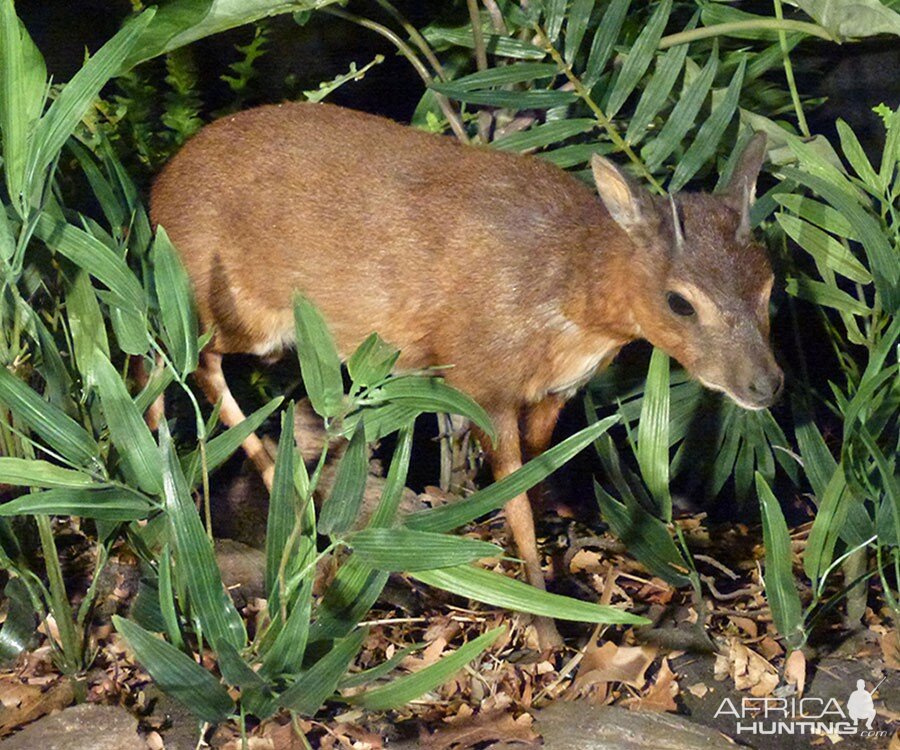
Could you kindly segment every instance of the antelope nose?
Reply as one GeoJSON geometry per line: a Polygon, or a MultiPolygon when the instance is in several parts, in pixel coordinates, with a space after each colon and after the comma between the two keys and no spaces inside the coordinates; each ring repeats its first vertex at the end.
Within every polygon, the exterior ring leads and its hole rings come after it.
{"type": "Polygon", "coordinates": [[[783,387],[784,377],[780,369],[761,374],[753,381],[749,384],[749,391],[758,402],[768,406],[775,402],[780,395],[783,387]]]}

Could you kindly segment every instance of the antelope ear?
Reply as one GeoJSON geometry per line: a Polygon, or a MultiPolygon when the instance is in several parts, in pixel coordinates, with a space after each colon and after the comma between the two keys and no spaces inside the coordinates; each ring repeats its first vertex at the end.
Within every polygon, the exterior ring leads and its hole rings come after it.
{"type": "Polygon", "coordinates": [[[590,161],[596,187],[600,198],[614,220],[627,232],[646,222],[648,213],[652,208],[644,190],[625,174],[610,160],[595,154],[590,161]]]}
{"type": "Polygon", "coordinates": [[[749,214],[750,208],[755,200],[757,179],[766,155],[766,133],[759,131],[751,138],[745,147],[727,185],[721,190],[721,195],[726,204],[739,213],[741,217],[737,232],[737,240],[746,241],[750,235],[750,225],[749,214]]]}

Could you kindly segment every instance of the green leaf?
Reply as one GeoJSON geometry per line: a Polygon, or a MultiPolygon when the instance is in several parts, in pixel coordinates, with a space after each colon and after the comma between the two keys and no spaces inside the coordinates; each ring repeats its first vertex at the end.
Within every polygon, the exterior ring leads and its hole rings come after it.
{"type": "Polygon", "coordinates": [[[357,386],[370,387],[380,384],[391,372],[399,356],[400,352],[380,338],[377,333],[372,333],[356,350],[347,361],[348,372],[352,380],[357,386]]]}
{"type": "Polygon", "coordinates": [[[684,156],[677,165],[669,186],[670,193],[681,189],[696,172],[714,155],[719,142],[726,128],[732,119],[738,103],[746,64],[746,58],[742,58],[721,102],[713,109],[708,119],[704,122],[684,156]]]}
{"type": "Polygon", "coordinates": [[[879,176],[882,193],[887,193],[897,165],[900,160],[900,107],[898,107],[890,118],[889,122],[886,122],[887,130],[886,139],[879,171],[879,176]]]}
{"type": "Polygon", "coordinates": [[[875,192],[879,187],[879,180],[854,132],[844,120],[839,118],[836,123],[843,153],[861,180],[875,192]]]}
{"type": "Polygon", "coordinates": [[[894,10],[878,0],[809,0],[797,0],[796,4],[838,39],[860,38],[882,34],[900,35],[900,15],[894,10]]]}
{"type": "Polygon", "coordinates": [[[505,627],[498,627],[487,632],[462,646],[451,654],[442,657],[439,661],[411,674],[397,678],[388,684],[353,695],[348,700],[351,704],[360,706],[372,711],[383,711],[399,707],[446,683],[453,675],[486,650],[505,632],[505,627]]]}
{"type": "Polygon", "coordinates": [[[836,542],[842,537],[850,504],[856,502],[847,484],[843,466],[838,466],[820,497],[816,514],[806,545],[803,558],[804,570],[811,580],[814,590],[818,588],[819,582],[833,561],[836,542]]]}
{"type": "Polygon", "coordinates": [[[324,318],[309,300],[298,294],[294,301],[294,314],[298,354],[303,382],[313,407],[320,416],[327,418],[337,416],[341,411],[344,395],[340,361],[336,346],[324,318]]]}
{"type": "Polygon", "coordinates": [[[792,570],[793,557],[789,532],[782,512],[777,500],[762,475],[756,472],[756,486],[761,508],[765,551],[765,561],[764,578],[766,594],[772,613],[773,620],[778,630],[792,648],[798,647],[805,638],[801,603],[792,570]]]}
{"type": "Polygon", "coordinates": [[[614,117],[633,91],[651,64],[671,12],[672,0],[662,0],[631,47],[619,74],[616,78],[606,106],[606,115],[610,120],[614,117]]]}
{"type": "Polygon", "coordinates": [[[689,585],[691,580],[687,572],[689,567],[674,542],[670,531],[664,522],[643,510],[630,496],[626,495],[624,504],[614,498],[595,481],[595,493],[603,518],[609,525],[613,533],[627,548],[650,572],[677,587],[689,585]]]}
{"type": "Polygon", "coordinates": [[[322,507],[318,524],[318,529],[321,534],[338,535],[348,530],[356,520],[363,500],[368,472],[368,455],[364,424],[360,421],[340,462],[332,490],[322,507]]]}
{"type": "MultiPolygon", "coordinates": [[[[634,114],[629,123],[625,138],[629,144],[634,145],[641,141],[647,128],[666,103],[678,77],[682,70],[689,46],[688,44],[681,44],[670,49],[663,55],[657,58],[656,69],[640,98],[634,114]]],[[[696,25],[699,15],[695,13],[685,30],[692,30],[696,25]]]]}
{"type": "Polygon", "coordinates": [[[12,457],[0,457],[0,483],[18,486],[24,486],[38,488],[64,488],[73,489],[90,487],[95,484],[95,480],[87,473],[63,468],[42,460],[35,460],[12,457]]]}
{"type": "Polygon", "coordinates": [[[390,402],[406,407],[428,412],[457,414],[472,421],[493,440],[495,433],[489,416],[486,411],[467,395],[446,384],[439,378],[429,378],[418,376],[404,376],[390,379],[380,387],[369,394],[369,401],[374,404],[385,402],[390,402]]]}
{"type": "Polygon", "coordinates": [[[778,223],[793,240],[810,254],[817,261],[845,277],[863,284],[871,283],[872,277],[868,271],[852,254],[845,246],[831,236],[811,224],[793,216],[780,212],[774,215],[778,223]]]}
{"type": "Polygon", "coordinates": [[[775,202],[795,213],[810,223],[840,237],[858,241],[859,237],[855,235],[849,222],[839,211],[829,206],[804,195],[784,193],[777,193],[772,196],[775,202]]]}
{"type": "Polygon", "coordinates": [[[163,227],[158,227],[152,250],[155,286],[160,309],[166,346],[175,366],[183,377],[197,369],[199,356],[198,343],[199,331],[191,284],[176,250],[170,241],[163,227]]]}
{"type": "Polygon", "coordinates": [[[4,598],[7,603],[5,619],[0,634],[0,664],[5,668],[10,668],[18,657],[28,648],[29,644],[36,634],[37,622],[37,614],[25,584],[18,578],[11,578],[7,583],[4,589],[4,598]]]}
{"type": "Polygon", "coordinates": [[[401,528],[367,528],[348,537],[347,541],[363,562],[375,569],[396,572],[426,570],[460,565],[489,557],[503,556],[503,549],[493,544],[463,537],[401,528]]]}
{"type": "Polygon", "coordinates": [[[599,80],[609,60],[614,45],[620,34],[624,20],[630,5],[630,0],[611,0],[598,26],[594,36],[582,80],[586,88],[592,88],[599,80]]]}
{"type": "Polygon", "coordinates": [[[205,532],[196,508],[193,503],[169,434],[167,425],[164,420],[160,425],[160,450],[163,458],[161,470],[163,490],[170,523],[170,533],[176,560],[176,579],[188,591],[191,611],[201,624],[204,634],[215,650],[224,642],[239,650],[246,646],[246,634],[242,620],[223,584],[211,541],[205,532]]]}
{"type": "Polygon", "coordinates": [[[454,82],[445,84],[437,83],[430,84],[430,88],[453,99],[466,103],[517,110],[530,109],[546,109],[572,103],[578,100],[578,96],[573,92],[558,90],[536,90],[518,91],[496,90],[468,90],[458,87],[454,82]]]}
{"type": "Polygon", "coordinates": [[[234,711],[233,701],[224,686],[195,661],[172,646],[134,623],[113,615],[113,624],[134,652],[137,659],[150,675],[159,688],[183,705],[202,720],[215,723],[221,721],[234,711]]]}
{"type": "Polygon", "coordinates": [[[526,62],[491,68],[464,76],[449,83],[455,91],[464,92],[489,89],[496,86],[536,81],[541,79],[554,77],[559,74],[559,68],[553,63],[530,63],[526,62]]]}
{"type": "Polygon", "coordinates": [[[544,0],[545,14],[545,21],[546,31],[548,38],[551,42],[555,42],[561,30],[566,13],[567,0],[544,0]]]}
{"type": "Polygon", "coordinates": [[[140,412],[132,400],[121,377],[106,357],[98,351],[92,359],[92,371],[112,440],[141,490],[150,494],[160,494],[162,487],[162,463],[151,433],[140,412]]]}
{"type": "Polygon", "coordinates": [[[640,418],[636,456],[641,469],[641,473],[651,493],[655,499],[661,516],[666,523],[671,522],[671,497],[669,493],[669,357],[661,350],[654,347],[648,371],[640,418]]]}
{"type": "Polygon", "coordinates": [[[99,448],[90,434],[57,406],[43,399],[25,383],[17,378],[4,367],[0,367],[0,401],[23,423],[42,439],[49,446],[75,465],[86,466],[93,466],[99,455],[99,448]]]}
{"type": "Polygon", "coordinates": [[[415,571],[410,576],[428,585],[477,601],[505,609],[565,620],[597,623],[639,625],[649,623],[646,619],[610,606],[599,605],[547,592],[504,575],[467,565],[427,571],[415,571]]]}
{"type": "MultiPolygon", "coordinates": [[[[526,41],[492,34],[485,34],[484,38],[486,50],[490,55],[517,59],[540,60],[546,57],[544,50],[526,41]]],[[[422,33],[428,42],[434,46],[444,43],[472,49],[475,47],[472,30],[470,26],[454,29],[443,28],[431,26],[424,29],[422,33]]]]}
{"type": "Polygon", "coordinates": [[[516,471],[486,488],[473,493],[470,497],[450,504],[409,514],[403,520],[405,526],[423,531],[444,532],[454,529],[502,507],[505,503],[541,481],[620,420],[617,416],[612,416],[589,426],[538,456],[516,471]]]}
{"type": "Polygon", "coordinates": [[[663,162],[680,144],[685,135],[695,123],[700,110],[713,82],[718,66],[718,42],[714,42],[710,57],[698,76],[691,83],[679,98],[658,136],[643,149],[641,154],[649,170],[655,171],[663,162]]]}
{"type": "Polygon", "coordinates": [[[413,426],[411,422],[401,429],[388,473],[383,486],[382,494],[378,507],[371,517],[369,523],[369,527],[377,527],[390,526],[393,522],[403,496],[411,454],[413,438],[413,426]]]}
{"type": "Polygon", "coordinates": [[[805,276],[798,276],[786,279],[785,288],[787,293],[822,306],[831,307],[845,313],[868,316],[872,313],[867,306],[848,294],[835,287],[825,283],[814,281],[805,276]]]}
{"type": "Polygon", "coordinates": [[[597,125],[596,120],[585,118],[570,118],[572,119],[557,120],[538,125],[522,132],[509,134],[492,142],[491,146],[497,149],[511,151],[521,152],[544,147],[593,130],[597,125]]]}
{"type": "Polygon", "coordinates": [[[73,351],[76,363],[87,388],[94,386],[92,361],[95,351],[100,351],[105,357],[109,357],[109,348],[103,316],[93,287],[86,271],[80,269],[66,296],[66,312],[73,343],[73,351]]]}
{"type": "Polygon", "coordinates": [[[282,415],[280,436],[275,464],[273,481],[270,493],[266,532],[266,572],[265,577],[266,591],[270,598],[276,589],[278,574],[283,557],[287,550],[292,533],[297,522],[298,503],[294,483],[294,468],[296,452],[294,434],[294,403],[290,402],[282,415]]]}
{"type": "Polygon", "coordinates": [[[156,508],[145,495],[123,488],[102,487],[87,489],[74,489],[67,487],[63,489],[53,489],[42,492],[26,494],[0,506],[0,516],[33,515],[39,514],[82,517],[114,522],[129,521],[144,519],[156,508]]]}
{"type": "Polygon", "coordinates": [[[566,30],[564,60],[571,65],[575,60],[585,35],[596,0],[573,0],[566,24],[566,30]]]}
{"type": "Polygon", "coordinates": [[[279,705],[303,716],[313,716],[329,696],[334,693],[341,678],[360,649],[367,634],[367,629],[359,629],[351,634],[335,642],[333,648],[310,668],[301,674],[278,698],[279,705]]]}
{"type": "Polygon", "coordinates": [[[349,559],[341,566],[317,606],[317,618],[310,630],[309,641],[314,642],[342,637],[350,633],[368,612],[380,595],[390,575],[383,571],[374,571],[352,554],[349,559]]]}

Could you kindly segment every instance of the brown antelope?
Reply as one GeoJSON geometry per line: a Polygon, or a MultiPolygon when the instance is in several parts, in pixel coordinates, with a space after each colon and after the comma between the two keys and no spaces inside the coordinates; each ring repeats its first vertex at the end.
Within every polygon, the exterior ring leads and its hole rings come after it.
{"type": "MultiPolygon", "coordinates": [[[[215,333],[197,376],[210,401],[222,400],[221,419],[230,426],[245,418],[222,377],[222,353],[274,354],[293,343],[292,297],[301,291],[319,307],[345,357],[373,330],[402,351],[399,365],[410,369],[449,364],[445,379],[477,400],[491,415],[499,439],[488,449],[495,477],[504,477],[547,448],[562,405],[630,340],[645,338],[678,360],[698,380],[752,410],[769,406],[779,393],[784,379],[769,346],[768,302],[774,278],[764,249],[751,238],[748,210],[765,150],[765,136],[755,136],[744,152],[722,194],[682,194],[661,199],[639,187],[609,161],[596,155],[591,162],[598,195],[576,178],[538,158],[467,146],[377,117],[324,104],[293,103],[253,109],[216,121],[190,140],[159,176],[152,191],[152,221],[165,227],[179,251],[194,285],[201,322],[215,333]]],[[[505,513],[530,583],[544,587],[531,507],[523,494],[507,503],[505,513]]],[[[243,447],[270,483],[272,460],[255,435],[243,447]]],[[[560,642],[552,622],[537,622],[542,646],[560,642]]]]}

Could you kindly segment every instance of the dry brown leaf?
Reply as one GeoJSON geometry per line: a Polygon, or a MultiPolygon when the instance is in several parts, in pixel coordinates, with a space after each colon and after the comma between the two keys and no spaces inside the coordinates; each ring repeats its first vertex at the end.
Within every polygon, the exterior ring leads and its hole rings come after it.
{"type": "Polygon", "coordinates": [[[881,636],[880,641],[881,651],[886,665],[893,669],[900,669],[900,635],[897,630],[892,629],[886,632],[881,636]]]}
{"type": "Polygon", "coordinates": [[[762,697],[770,695],[778,685],[779,681],[777,670],[768,661],[733,637],[729,642],[729,651],[723,658],[717,657],[715,668],[716,679],[721,679],[721,675],[725,674],[731,677],[737,690],[748,691],[755,697],[762,697]]]}
{"type": "Polygon", "coordinates": [[[582,692],[588,687],[604,683],[621,682],[640,690],[645,687],[645,674],[647,669],[657,656],[658,651],[655,647],[648,645],[633,647],[621,647],[611,642],[606,642],[599,647],[596,642],[587,647],[572,688],[575,692],[582,692]]]}
{"type": "Polygon", "coordinates": [[[571,560],[569,567],[571,573],[575,574],[581,572],[598,573],[602,573],[606,566],[600,553],[590,549],[582,548],[575,553],[571,560]]]}
{"type": "Polygon", "coordinates": [[[799,650],[795,650],[790,654],[785,662],[784,672],[784,676],[786,683],[796,686],[797,696],[802,697],[805,688],[806,670],[806,658],[803,652],[799,650]]]}
{"type": "Polygon", "coordinates": [[[653,684],[644,696],[622,702],[631,710],[644,710],[660,712],[675,712],[678,708],[675,699],[679,691],[676,674],[671,670],[668,658],[664,658],[659,671],[653,684]]]}
{"type": "Polygon", "coordinates": [[[900,750],[900,732],[895,732],[890,741],[889,745],[888,750],[900,750]]]}
{"type": "Polygon", "coordinates": [[[709,686],[702,682],[699,682],[687,687],[688,692],[698,698],[702,698],[706,696],[711,690],[709,686]]]}
{"type": "Polygon", "coordinates": [[[480,714],[476,717],[466,716],[462,719],[454,719],[448,728],[440,730],[430,735],[421,735],[419,746],[427,750],[464,750],[486,742],[496,742],[515,743],[527,748],[539,748],[539,737],[533,730],[533,719],[530,714],[524,713],[515,719],[511,713],[490,712],[480,714]]]}
{"type": "Polygon", "coordinates": [[[734,625],[738,629],[752,639],[755,639],[758,635],[758,625],[753,619],[739,616],[732,616],[728,618],[734,625]]]}
{"type": "Polygon", "coordinates": [[[61,679],[46,690],[37,685],[24,684],[14,676],[10,676],[0,682],[0,736],[4,736],[26,724],[54,711],[68,706],[74,699],[74,692],[71,682],[66,679],[61,679]]]}

